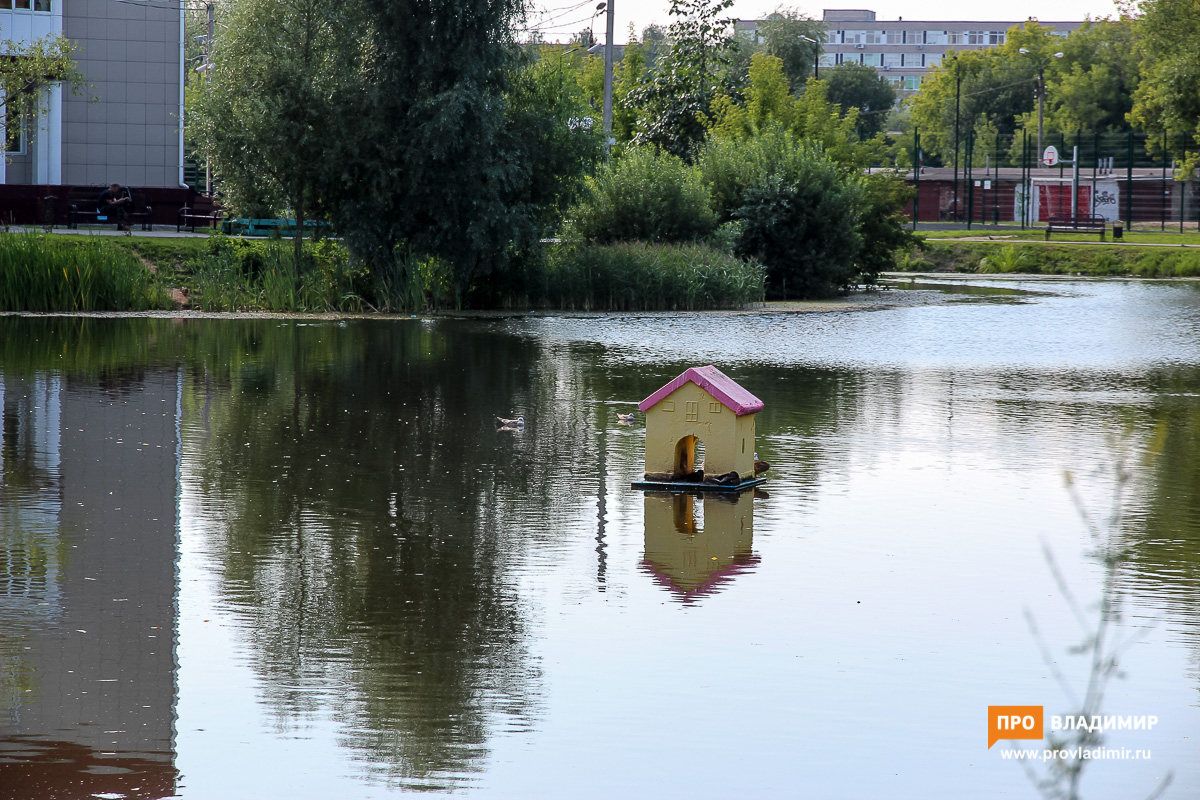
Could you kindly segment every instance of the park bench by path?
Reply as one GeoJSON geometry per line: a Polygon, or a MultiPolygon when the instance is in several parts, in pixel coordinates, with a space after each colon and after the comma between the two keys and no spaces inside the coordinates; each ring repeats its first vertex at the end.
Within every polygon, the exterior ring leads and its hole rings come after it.
{"type": "MultiPolygon", "coordinates": [[[[99,196],[109,187],[74,187],[69,191],[67,199],[67,218],[68,228],[77,229],[80,223],[90,221],[102,224],[118,224],[117,215],[99,210],[99,196]]],[[[132,202],[128,216],[130,225],[140,224],[143,231],[151,231],[152,217],[152,207],[146,204],[143,194],[136,190],[130,190],[132,202]]]]}
{"type": "MultiPolygon", "coordinates": [[[[236,219],[225,219],[222,224],[223,232],[229,235],[260,236],[272,236],[277,233],[284,238],[293,237],[296,232],[296,220],[280,219],[258,219],[238,218],[236,219]]],[[[328,233],[330,226],[329,222],[321,220],[306,220],[304,224],[305,233],[328,233]]]]}
{"type": "Polygon", "coordinates": [[[198,223],[214,228],[225,218],[219,203],[214,198],[204,195],[197,195],[193,200],[191,205],[185,205],[180,208],[177,217],[177,232],[181,231],[183,227],[187,227],[194,233],[198,223]]]}
{"type": "Polygon", "coordinates": [[[1107,222],[1103,216],[1090,214],[1080,214],[1074,217],[1068,216],[1053,216],[1049,217],[1045,231],[1045,239],[1049,241],[1051,233],[1072,232],[1098,233],[1101,241],[1105,241],[1105,233],[1107,222]]]}

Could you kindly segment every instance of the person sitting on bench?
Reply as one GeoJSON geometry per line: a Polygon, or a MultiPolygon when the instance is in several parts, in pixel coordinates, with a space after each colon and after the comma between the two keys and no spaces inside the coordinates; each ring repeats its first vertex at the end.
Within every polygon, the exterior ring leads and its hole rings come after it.
{"type": "Polygon", "coordinates": [[[130,231],[129,220],[132,207],[132,198],[128,189],[122,188],[118,183],[114,183],[100,195],[98,205],[100,212],[115,217],[118,230],[130,231]]]}

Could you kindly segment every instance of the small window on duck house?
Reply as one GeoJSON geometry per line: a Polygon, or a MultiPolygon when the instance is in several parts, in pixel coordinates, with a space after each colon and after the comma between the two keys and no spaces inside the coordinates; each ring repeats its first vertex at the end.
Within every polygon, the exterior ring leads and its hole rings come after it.
{"type": "Polygon", "coordinates": [[[717,414],[721,413],[722,409],[722,404],[719,402],[710,402],[709,405],[709,410],[708,408],[710,414],[717,414]]]}

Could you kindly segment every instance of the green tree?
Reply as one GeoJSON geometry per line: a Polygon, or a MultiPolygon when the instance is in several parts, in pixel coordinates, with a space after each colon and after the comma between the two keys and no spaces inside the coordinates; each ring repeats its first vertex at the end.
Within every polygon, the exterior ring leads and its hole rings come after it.
{"type": "Polygon", "coordinates": [[[869,139],[882,131],[888,114],[896,102],[896,92],[892,83],[877,73],[874,67],[853,63],[844,63],[826,71],[822,76],[828,87],[828,99],[839,106],[844,114],[854,108],[858,109],[857,122],[857,131],[860,138],[869,139]]]}
{"type": "Polygon", "coordinates": [[[814,65],[822,50],[821,43],[825,41],[826,25],[796,10],[780,7],[759,24],[758,31],[762,38],[761,51],[780,60],[792,92],[799,94],[804,88],[808,79],[814,76],[814,65]]]}
{"type": "Polygon", "coordinates": [[[715,217],[709,205],[709,193],[699,169],[685,163],[677,156],[646,146],[629,148],[623,156],[608,163],[589,179],[586,193],[571,214],[576,234],[590,242],[608,243],[617,241],[678,242],[698,241],[711,233],[715,226],[715,217]]]}
{"type": "Polygon", "coordinates": [[[632,94],[631,100],[642,108],[634,143],[654,145],[685,159],[691,158],[694,149],[703,139],[705,133],[701,118],[709,112],[712,101],[720,89],[721,73],[726,62],[724,24],[719,15],[732,5],[733,0],[672,0],[670,13],[674,19],[669,28],[670,51],[660,57],[652,76],[632,94]]]}
{"type": "Polygon", "coordinates": [[[287,205],[296,215],[295,257],[302,258],[303,222],[322,209],[330,143],[341,134],[344,110],[337,99],[350,88],[353,77],[345,58],[352,48],[355,29],[342,14],[342,4],[329,0],[248,0],[227,6],[221,35],[213,44],[211,73],[206,82],[189,93],[191,126],[201,149],[222,177],[222,190],[230,206],[244,214],[273,216],[279,205],[287,205]]]}
{"type": "Polygon", "coordinates": [[[1138,52],[1142,59],[1142,79],[1134,94],[1134,103],[1130,116],[1131,121],[1147,130],[1192,132],[1200,128],[1200,59],[1196,56],[1200,45],[1200,0],[1146,0],[1141,6],[1143,16],[1140,21],[1138,36],[1138,52]]]}
{"type": "Polygon", "coordinates": [[[31,120],[48,111],[46,95],[43,90],[51,85],[69,82],[77,95],[84,80],[71,54],[77,49],[65,35],[58,34],[27,41],[11,39],[6,41],[4,54],[0,59],[0,89],[3,93],[0,103],[0,116],[6,120],[7,135],[11,143],[30,127],[31,120]]]}

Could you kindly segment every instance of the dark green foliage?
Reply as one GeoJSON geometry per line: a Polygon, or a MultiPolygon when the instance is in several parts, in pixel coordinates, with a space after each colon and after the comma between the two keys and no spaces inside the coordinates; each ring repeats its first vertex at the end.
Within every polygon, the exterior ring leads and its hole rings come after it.
{"type": "Polygon", "coordinates": [[[716,218],[709,205],[709,194],[700,171],[668,153],[656,153],[651,147],[636,147],[628,150],[621,158],[608,162],[588,183],[588,190],[571,214],[575,234],[590,242],[608,243],[618,241],[676,242],[697,241],[709,235],[716,226],[716,218]]]}
{"type": "Polygon", "coordinates": [[[858,231],[862,239],[862,248],[856,259],[859,281],[868,285],[876,283],[881,272],[893,269],[898,253],[910,253],[922,241],[911,231],[911,222],[904,212],[915,190],[893,175],[877,173],[865,177],[862,182],[864,206],[858,231]]]}
{"type": "Polygon", "coordinates": [[[744,227],[736,250],[741,256],[759,258],[768,268],[767,296],[774,299],[828,297],[852,288],[857,278],[856,257],[862,248],[862,238],[856,229],[864,200],[859,185],[844,180],[832,164],[815,160],[810,170],[795,179],[778,174],[767,174],[748,187],[734,215],[744,227]]]}
{"type": "Polygon", "coordinates": [[[36,234],[16,234],[0,233],[0,311],[133,311],[170,307],[170,300],[135,254],[106,242],[93,240],[82,243],[57,241],[52,237],[36,234]]]}
{"type": "Polygon", "coordinates": [[[806,41],[804,36],[818,43],[825,41],[826,26],[821,22],[810,18],[792,9],[779,8],[760,23],[759,32],[763,38],[762,51],[781,60],[791,88],[794,93],[800,93],[809,77],[813,75],[816,58],[821,50],[821,45],[806,41]]]}
{"type": "MultiPolygon", "coordinates": [[[[699,165],[711,190],[720,221],[738,220],[742,228],[734,252],[761,260],[768,270],[767,291],[770,298],[824,297],[849,289],[857,283],[860,270],[858,259],[865,249],[859,221],[870,204],[860,177],[835,163],[819,146],[776,128],[746,140],[711,140],[701,154],[699,165]]],[[[873,239],[872,254],[886,247],[886,242],[873,239]]]]}
{"type": "Polygon", "coordinates": [[[888,80],[878,74],[874,67],[853,63],[845,63],[822,72],[821,79],[828,84],[828,99],[841,107],[843,114],[851,108],[858,108],[860,112],[857,121],[857,132],[862,139],[870,138],[882,131],[888,113],[896,103],[896,90],[888,80]]]}
{"type": "Polygon", "coordinates": [[[740,307],[763,300],[764,272],[762,266],[753,261],[747,262],[705,245],[651,245],[641,241],[614,244],[559,248],[551,253],[546,266],[543,304],[558,308],[622,310],[696,310],[740,307]]]}
{"type": "Polygon", "coordinates": [[[669,30],[670,50],[658,60],[654,73],[642,87],[630,93],[630,101],[642,109],[634,142],[640,145],[653,145],[681,158],[690,160],[696,147],[703,141],[705,134],[700,115],[708,114],[713,99],[721,88],[722,70],[728,57],[724,32],[726,24],[719,16],[732,5],[733,0],[672,0],[670,13],[674,19],[669,30]]]}

